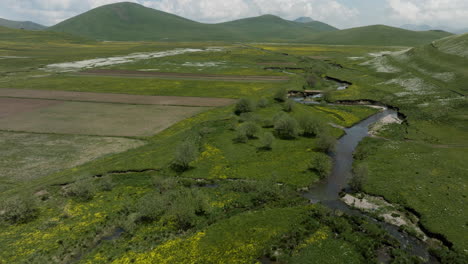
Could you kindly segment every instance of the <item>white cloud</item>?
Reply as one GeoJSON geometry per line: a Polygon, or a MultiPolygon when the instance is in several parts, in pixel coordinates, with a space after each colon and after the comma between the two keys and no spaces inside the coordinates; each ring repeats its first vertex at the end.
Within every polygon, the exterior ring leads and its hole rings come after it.
{"type": "Polygon", "coordinates": [[[437,25],[444,25],[459,28],[468,26],[468,0],[386,0],[391,10],[391,18],[395,21],[402,21],[406,23],[437,25]]]}
{"type": "MultiPolygon", "coordinates": [[[[128,0],[128,2],[133,2],[175,14],[198,21],[212,23],[227,21],[242,18],[256,16],[264,14],[272,14],[280,16],[284,18],[291,19],[301,16],[310,16],[315,19],[330,23],[333,25],[348,27],[357,23],[356,18],[359,12],[354,8],[349,8],[341,4],[336,0],[239,0],[128,0]]],[[[48,25],[52,25],[73,16],[99,6],[112,3],[121,2],[121,0],[0,0],[0,17],[18,20],[31,20],[48,25]]]]}

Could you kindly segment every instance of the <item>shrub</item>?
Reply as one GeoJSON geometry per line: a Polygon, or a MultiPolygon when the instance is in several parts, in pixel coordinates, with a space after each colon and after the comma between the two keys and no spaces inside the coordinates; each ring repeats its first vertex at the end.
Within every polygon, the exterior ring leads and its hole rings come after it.
{"type": "Polygon", "coordinates": [[[38,211],[37,206],[35,202],[32,198],[22,196],[19,196],[8,199],[0,205],[0,220],[10,224],[16,224],[25,223],[33,219],[38,215],[38,211]]]}
{"type": "Polygon", "coordinates": [[[187,230],[196,225],[198,221],[198,216],[208,216],[211,212],[211,208],[206,200],[208,200],[205,194],[197,190],[193,190],[184,188],[171,193],[169,194],[170,205],[167,210],[164,217],[167,221],[175,223],[177,228],[181,230],[187,230]]]}
{"type": "Polygon", "coordinates": [[[95,188],[93,184],[90,180],[84,179],[85,180],[80,180],[73,183],[66,187],[63,191],[64,196],[69,197],[75,198],[82,201],[88,201],[92,199],[95,193],[95,188]]]}
{"type": "Polygon", "coordinates": [[[315,75],[311,74],[309,74],[306,78],[306,85],[311,88],[312,88],[316,87],[318,80],[317,82],[317,77],[315,75]]]}
{"type": "Polygon", "coordinates": [[[184,141],[177,147],[172,165],[173,169],[177,170],[178,171],[185,171],[190,168],[190,163],[195,160],[198,154],[198,151],[196,145],[188,141],[184,141]]]}
{"type": "Polygon", "coordinates": [[[283,110],[286,112],[291,112],[293,111],[295,106],[295,102],[293,100],[289,99],[287,99],[284,104],[283,106],[283,110]]]}
{"type": "Polygon", "coordinates": [[[274,128],[275,131],[278,136],[279,137],[283,139],[293,139],[297,137],[298,131],[298,125],[296,120],[291,117],[287,115],[285,115],[280,117],[275,121],[274,128]]]}
{"type": "Polygon", "coordinates": [[[260,149],[266,150],[270,150],[272,149],[272,145],[274,140],[274,136],[270,132],[266,132],[260,139],[260,149]]]}
{"type": "Polygon", "coordinates": [[[240,143],[244,143],[248,142],[248,137],[245,130],[241,129],[238,129],[236,135],[236,137],[234,139],[235,142],[240,143]]]}
{"type": "Polygon", "coordinates": [[[286,101],[287,97],[287,92],[285,88],[281,88],[277,89],[274,95],[274,99],[279,102],[283,102],[286,101]]]}
{"type": "Polygon", "coordinates": [[[324,130],[325,132],[321,132],[318,137],[316,144],[317,149],[323,152],[329,152],[333,151],[336,143],[336,139],[332,136],[331,136],[329,132],[326,132],[328,130],[324,130]]]}
{"type": "Polygon", "coordinates": [[[259,100],[257,104],[258,107],[263,108],[267,107],[269,103],[268,99],[264,97],[263,97],[260,99],[259,100]]]}
{"type": "Polygon", "coordinates": [[[353,170],[353,177],[350,179],[349,184],[352,189],[352,190],[357,192],[362,190],[368,175],[368,169],[367,165],[363,163],[356,166],[353,170]]]}
{"type": "Polygon", "coordinates": [[[99,189],[103,191],[110,191],[114,188],[115,184],[113,183],[112,178],[108,177],[104,177],[99,180],[99,189]]]}
{"type": "Polygon", "coordinates": [[[156,175],[157,176],[153,176],[152,181],[153,186],[162,194],[162,193],[175,189],[178,185],[178,180],[173,177],[168,176],[156,175]]]}
{"type": "Polygon", "coordinates": [[[329,157],[325,155],[321,154],[315,156],[314,157],[309,165],[309,169],[313,171],[316,171],[321,179],[326,178],[330,173],[332,168],[332,164],[329,157]]]}
{"type": "Polygon", "coordinates": [[[274,124],[273,119],[267,118],[262,120],[261,119],[261,124],[263,128],[273,128],[274,126],[274,124]]]}
{"type": "Polygon", "coordinates": [[[168,208],[170,204],[170,199],[167,198],[167,196],[163,196],[156,192],[150,192],[141,198],[137,204],[135,209],[137,216],[137,220],[144,222],[151,222],[156,220],[160,218],[168,208]]]}
{"type": "Polygon", "coordinates": [[[317,118],[311,115],[302,115],[299,119],[299,125],[302,131],[303,136],[310,137],[316,136],[320,134],[324,129],[324,124],[317,118]]]}
{"type": "Polygon", "coordinates": [[[236,104],[235,107],[235,111],[234,109],[235,114],[239,115],[243,113],[246,113],[254,111],[254,106],[253,102],[249,99],[245,98],[241,98],[236,104]]]}
{"type": "Polygon", "coordinates": [[[239,131],[240,130],[244,131],[245,135],[249,138],[255,138],[255,136],[260,130],[260,128],[256,123],[252,122],[248,122],[243,124],[239,127],[239,131]]]}

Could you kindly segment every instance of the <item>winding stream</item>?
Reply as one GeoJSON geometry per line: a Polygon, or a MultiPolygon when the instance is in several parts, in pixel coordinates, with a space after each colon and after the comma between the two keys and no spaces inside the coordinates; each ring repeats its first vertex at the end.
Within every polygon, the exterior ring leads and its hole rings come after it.
{"type": "MultiPolygon", "coordinates": [[[[311,201],[311,203],[319,203],[333,210],[339,210],[349,215],[360,216],[365,218],[377,224],[387,231],[391,236],[399,241],[404,249],[414,255],[422,257],[426,263],[439,263],[428,251],[427,245],[419,239],[400,231],[398,227],[377,220],[368,215],[350,207],[340,200],[340,192],[349,189],[348,181],[352,176],[353,154],[360,142],[369,135],[369,127],[383,118],[390,115],[391,116],[398,117],[398,111],[386,108],[384,110],[371,116],[350,128],[345,129],[345,135],[338,140],[334,152],[330,154],[334,161],[332,171],[329,177],[311,187],[307,192],[303,193],[303,196],[311,201]]],[[[317,102],[298,99],[294,101],[306,104],[316,104],[317,102]]],[[[380,256],[383,260],[386,256],[380,256]]]]}

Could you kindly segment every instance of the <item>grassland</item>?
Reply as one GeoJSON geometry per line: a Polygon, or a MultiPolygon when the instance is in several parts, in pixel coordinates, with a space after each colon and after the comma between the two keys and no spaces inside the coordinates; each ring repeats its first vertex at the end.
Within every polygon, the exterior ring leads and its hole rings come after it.
{"type": "Polygon", "coordinates": [[[0,132],[1,136],[0,143],[2,146],[0,153],[0,166],[2,173],[0,180],[0,189],[2,192],[15,187],[33,179],[43,177],[61,170],[74,167],[87,162],[106,155],[120,152],[143,145],[143,141],[131,139],[111,137],[99,137],[68,135],[40,134],[26,133],[0,132]]]}
{"type": "MultiPolygon", "coordinates": [[[[105,155],[72,167],[57,167],[41,174],[25,173],[26,182],[18,182],[0,194],[2,199],[0,215],[5,221],[0,222],[0,249],[0,262],[14,263],[37,262],[115,263],[184,261],[209,263],[254,262],[262,258],[288,263],[303,263],[309,260],[338,263],[361,263],[376,262],[377,252],[385,252],[395,263],[418,263],[415,259],[406,255],[399,244],[377,226],[361,218],[350,217],[310,203],[296,189],[315,184],[320,178],[318,165],[311,162],[317,157],[328,160],[325,149],[319,148],[320,137],[298,134],[294,138],[284,139],[275,133],[274,120],[279,117],[299,120],[305,115],[315,117],[333,140],[344,134],[338,126],[349,127],[379,110],[363,106],[303,105],[295,104],[288,110],[288,104],[272,99],[278,88],[290,89],[317,88],[307,81],[308,77],[329,75],[352,81],[353,85],[346,91],[336,91],[336,84],[318,78],[317,85],[329,91],[326,100],[369,98],[391,103],[395,97],[380,97],[405,90],[392,83],[371,91],[371,86],[389,79],[348,57],[361,56],[372,59],[364,47],[289,46],[261,45],[265,48],[278,49],[271,52],[234,45],[223,45],[223,51],[183,54],[157,59],[135,61],[106,68],[140,70],[158,69],[167,64],[167,72],[195,73],[195,68],[182,65],[192,60],[197,63],[226,62],[222,68],[205,67],[199,72],[241,75],[290,76],[286,73],[262,71],[265,66],[295,65],[303,69],[295,70],[292,80],[283,83],[174,80],[78,76],[68,73],[49,72],[41,69],[50,64],[125,55],[136,52],[164,51],[174,49],[163,43],[94,43],[78,44],[53,42],[47,45],[38,44],[36,51],[23,42],[13,49],[13,40],[0,42],[0,55],[35,58],[29,66],[25,58],[7,58],[11,65],[1,69],[0,87],[9,88],[61,91],[86,91],[100,97],[105,93],[231,98],[246,97],[259,105],[246,113],[234,113],[234,106],[224,106],[204,111],[180,121],[157,133],[158,120],[174,120],[170,110],[183,107],[138,104],[66,101],[56,97],[52,105],[39,105],[28,113],[11,114],[0,119],[6,125],[14,124],[8,118],[18,118],[15,124],[23,126],[32,124],[29,119],[38,113],[44,129],[65,127],[75,134],[84,127],[83,116],[96,118],[97,130],[113,133],[131,130],[133,136],[142,131],[141,125],[152,128],[143,132],[146,144],[123,152],[105,155]],[[35,205],[27,220],[13,223],[4,217],[11,204],[20,203],[23,196],[35,197],[35,205]],[[175,157],[185,141],[193,145],[194,158],[184,171],[174,166],[175,157]],[[321,60],[307,57],[323,55],[327,49],[333,62],[345,56],[346,67],[338,69],[321,60]],[[238,140],[239,128],[252,123],[260,126],[254,134],[244,142],[238,140]],[[271,149],[262,148],[264,133],[273,133],[271,149]],[[354,76],[349,68],[358,67],[362,74],[354,76]],[[65,55],[76,48],[83,55],[65,55]],[[282,52],[299,56],[285,56],[282,52]]],[[[390,182],[384,195],[378,167],[387,160],[378,144],[401,143],[400,152],[392,154],[391,161],[399,162],[414,144],[421,144],[421,156],[435,142],[422,141],[413,124],[423,124],[423,120],[412,116],[410,104],[397,104],[408,117],[408,130],[418,142],[398,140],[406,137],[405,126],[379,132],[392,141],[376,140],[361,146],[359,162],[368,162],[370,174],[364,190],[382,195],[394,202],[413,207],[421,214],[423,223],[434,230],[429,218],[433,212],[426,201],[431,201],[440,209],[444,186],[432,193],[440,199],[411,199],[411,192],[427,182],[410,181],[402,196],[396,191],[407,171],[383,166],[387,173],[398,173],[399,182],[390,182]]],[[[37,135],[44,142],[34,147],[32,134],[9,132],[14,146],[47,159],[47,154],[80,157],[87,150],[69,150],[81,136],[37,135]],[[54,150],[53,141],[62,137],[71,137],[65,150],[54,150]]],[[[441,224],[438,228],[460,249],[462,229],[441,224]]],[[[441,149],[440,156],[424,159],[435,163],[447,155],[457,160],[453,165],[458,168],[460,159],[455,152],[447,154],[441,149]]],[[[203,49],[214,45],[210,43],[179,43],[177,47],[203,49]]],[[[18,161],[17,152],[7,152],[7,156],[13,163],[18,161]]],[[[461,224],[462,213],[449,220],[461,224]]],[[[416,158],[411,164],[415,169],[422,165],[416,158]]],[[[388,48],[369,48],[374,54],[388,48]]],[[[427,129],[427,134],[435,137],[436,129],[427,129]]],[[[457,186],[454,198],[463,190],[463,186],[457,186]]],[[[451,166],[442,166],[444,171],[453,170],[451,166]]]]}

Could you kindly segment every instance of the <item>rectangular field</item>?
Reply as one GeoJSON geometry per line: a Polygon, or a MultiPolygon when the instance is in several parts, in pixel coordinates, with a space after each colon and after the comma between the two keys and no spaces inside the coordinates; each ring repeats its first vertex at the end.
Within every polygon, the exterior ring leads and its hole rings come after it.
{"type": "Polygon", "coordinates": [[[8,105],[8,113],[0,118],[0,130],[28,132],[68,134],[112,136],[151,136],[161,131],[175,123],[181,120],[189,117],[208,109],[207,107],[192,107],[172,106],[150,105],[139,105],[104,103],[84,102],[76,102],[52,100],[26,99],[10,98],[1,98],[1,106],[8,105]],[[24,107],[29,104],[36,104],[30,111],[23,111],[24,107]]]}
{"type": "MultiPolygon", "coordinates": [[[[139,95],[117,94],[96,93],[84,92],[77,92],[50,90],[9,89],[5,88],[0,88],[0,101],[2,97],[21,98],[48,99],[58,100],[77,101],[112,103],[141,104],[144,105],[168,105],[208,107],[213,107],[224,106],[236,102],[232,99],[222,98],[194,97],[168,96],[145,96],[139,95]]],[[[49,101],[41,101],[35,102],[24,100],[25,105],[22,109],[27,109],[37,104],[53,103],[49,101]]],[[[8,101],[2,100],[2,112],[0,112],[0,117],[8,111],[8,108],[3,106],[8,101]]],[[[17,101],[12,104],[18,104],[22,101],[17,101]]],[[[9,100],[11,105],[13,101],[9,100]]]]}

